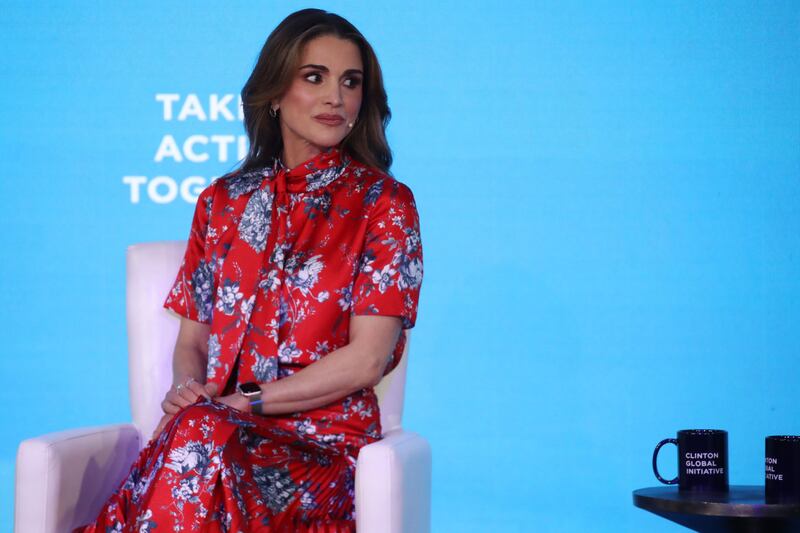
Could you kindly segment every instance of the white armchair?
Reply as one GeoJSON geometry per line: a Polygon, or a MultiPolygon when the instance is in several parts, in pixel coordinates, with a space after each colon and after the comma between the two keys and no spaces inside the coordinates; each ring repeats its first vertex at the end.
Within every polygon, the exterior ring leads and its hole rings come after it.
{"type": "MultiPolygon", "coordinates": [[[[119,485],[161,417],[160,402],[171,383],[171,356],[180,322],[163,310],[162,304],[178,269],[186,243],[175,241],[133,245],[127,250],[127,318],[129,357],[129,389],[133,423],[64,431],[26,440],[19,445],[16,468],[15,533],[65,533],[94,519],[107,499],[119,485]]],[[[356,513],[358,533],[427,533],[430,527],[431,449],[425,438],[401,428],[408,349],[408,341],[401,363],[376,387],[385,439],[361,448],[356,467],[356,513]]]]}

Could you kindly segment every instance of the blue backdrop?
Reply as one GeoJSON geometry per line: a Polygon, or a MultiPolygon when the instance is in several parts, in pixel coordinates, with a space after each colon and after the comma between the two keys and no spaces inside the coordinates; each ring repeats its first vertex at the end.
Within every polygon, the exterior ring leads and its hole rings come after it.
{"type": "MultiPolygon", "coordinates": [[[[396,157],[393,173],[415,192],[421,219],[426,266],[418,319],[412,338],[405,426],[426,436],[434,447],[433,532],[536,531],[679,531],[678,527],[632,506],[631,490],[656,484],[648,463],[655,442],[688,427],[719,427],[730,431],[730,480],[741,485],[763,483],[763,436],[799,432],[796,361],[800,345],[800,10],[798,2],[403,2],[319,2],[352,21],[371,40],[382,64],[393,116],[388,135],[396,157]]],[[[236,98],[268,33],[288,13],[308,5],[294,2],[114,2],[5,2],[0,17],[0,154],[2,162],[0,226],[0,330],[2,337],[0,404],[0,529],[11,530],[14,458],[19,440],[52,431],[128,420],[123,255],[129,243],[187,237],[197,187],[236,166],[241,128],[236,98]]],[[[661,461],[666,474],[675,473],[674,451],[661,461]]]]}

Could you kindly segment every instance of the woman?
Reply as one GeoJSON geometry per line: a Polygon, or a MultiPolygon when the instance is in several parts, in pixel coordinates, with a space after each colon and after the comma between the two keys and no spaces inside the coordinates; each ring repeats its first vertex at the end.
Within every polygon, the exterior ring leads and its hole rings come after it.
{"type": "Polygon", "coordinates": [[[354,502],[355,463],[360,448],[382,438],[379,409],[373,386],[398,364],[406,340],[403,330],[414,326],[422,274],[422,253],[417,212],[411,190],[387,174],[392,158],[383,132],[390,116],[377,58],[363,36],[346,19],[309,8],[290,15],[271,33],[241,94],[251,149],[240,169],[215,181],[201,194],[196,207],[186,255],[164,306],[182,317],[173,359],[174,384],[162,403],[164,417],[117,493],[108,500],[96,522],[77,531],[355,531],[354,502]]]}

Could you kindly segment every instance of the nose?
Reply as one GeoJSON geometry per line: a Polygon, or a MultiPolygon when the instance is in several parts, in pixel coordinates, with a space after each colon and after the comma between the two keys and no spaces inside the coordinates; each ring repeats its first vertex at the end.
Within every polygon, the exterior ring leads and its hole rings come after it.
{"type": "Polygon", "coordinates": [[[325,103],[337,107],[343,105],[342,92],[340,84],[336,83],[331,83],[329,88],[325,95],[325,103]]]}

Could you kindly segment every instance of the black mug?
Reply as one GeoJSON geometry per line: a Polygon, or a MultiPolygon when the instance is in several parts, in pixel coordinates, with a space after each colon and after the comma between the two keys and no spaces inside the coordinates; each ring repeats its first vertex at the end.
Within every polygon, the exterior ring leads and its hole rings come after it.
{"type": "Polygon", "coordinates": [[[727,430],[684,430],[678,431],[678,439],[664,439],[657,446],[653,454],[653,470],[658,480],[667,485],[679,484],[679,491],[727,492],[729,488],[728,473],[728,453],[727,430]],[[678,477],[671,480],[665,480],[658,472],[657,463],[658,451],[667,443],[676,444],[678,449],[678,477]]]}
{"type": "Polygon", "coordinates": [[[800,436],[770,436],[765,438],[765,494],[767,503],[795,503],[800,502],[800,436]]]}

